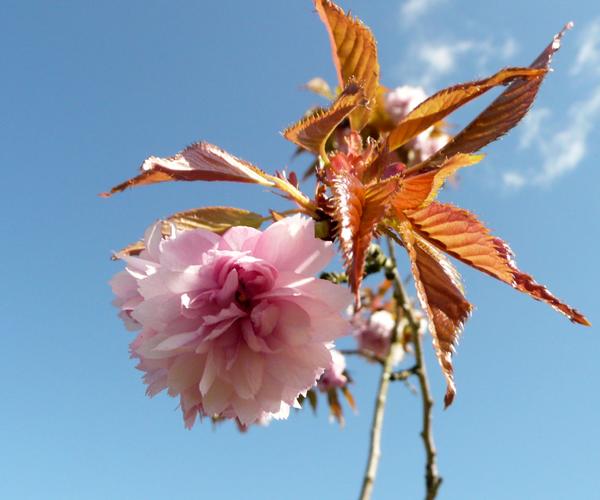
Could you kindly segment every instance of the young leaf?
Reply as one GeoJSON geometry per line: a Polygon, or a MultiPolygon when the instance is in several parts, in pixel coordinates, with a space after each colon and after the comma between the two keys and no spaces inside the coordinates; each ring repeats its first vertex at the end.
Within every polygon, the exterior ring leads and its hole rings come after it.
{"type": "Polygon", "coordinates": [[[399,226],[402,239],[411,260],[411,267],[418,295],[421,305],[427,314],[435,352],[447,382],[447,389],[444,401],[447,408],[452,402],[456,392],[453,375],[452,355],[465,322],[468,318],[472,310],[472,306],[465,298],[459,274],[449,261],[437,250],[417,236],[407,227],[399,226]]]}
{"type": "Polygon", "coordinates": [[[489,78],[456,85],[439,91],[420,104],[405,117],[392,131],[388,138],[389,147],[392,151],[405,144],[412,138],[444,118],[455,110],[498,85],[503,85],[517,78],[526,80],[538,79],[546,73],[546,69],[516,68],[508,68],[500,71],[489,78]]]}
{"type": "Polygon", "coordinates": [[[347,386],[341,387],[341,391],[352,410],[356,411],[356,403],[354,397],[350,391],[347,386]]]}
{"type": "MultiPolygon", "coordinates": [[[[256,228],[258,229],[266,219],[259,214],[247,210],[231,207],[205,207],[181,212],[174,214],[163,221],[161,231],[164,236],[169,236],[171,232],[171,224],[180,230],[188,230],[201,228],[218,234],[222,234],[232,227],[237,226],[244,226],[256,228]]],[[[125,256],[139,254],[145,247],[145,243],[141,240],[126,247],[114,254],[113,259],[119,259],[125,256]]]]}
{"type": "Polygon", "coordinates": [[[330,410],[330,415],[342,426],[344,425],[344,421],[343,410],[338,397],[337,391],[334,389],[329,389],[327,392],[327,397],[328,403],[330,410]]]}
{"type": "Polygon", "coordinates": [[[108,192],[100,196],[107,197],[131,187],[169,181],[229,181],[260,184],[264,186],[273,187],[274,183],[270,180],[268,175],[253,165],[230,154],[215,145],[203,142],[199,142],[191,145],[174,156],[166,158],[150,157],[144,161],[141,167],[141,174],[114,187],[108,192]]]}
{"type": "MultiPolygon", "coordinates": [[[[359,20],[348,15],[340,8],[329,0],[315,0],[315,7],[328,32],[330,39],[334,63],[338,74],[339,84],[342,88],[353,78],[363,85],[366,98],[370,101],[375,99],[379,83],[379,68],[376,43],[371,31],[359,20]]],[[[354,110],[350,117],[351,125],[354,130],[361,130],[369,120],[370,112],[368,108],[354,110]]]]}
{"type": "Polygon", "coordinates": [[[330,87],[328,83],[323,79],[319,77],[315,77],[302,86],[303,88],[323,97],[329,100],[334,100],[335,96],[330,87]]]}
{"type": "Polygon", "coordinates": [[[366,102],[361,86],[354,81],[351,81],[330,108],[316,113],[303,119],[284,130],[283,134],[285,138],[298,145],[318,155],[330,135],[341,122],[354,110],[359,106],[364,106],[366,102]]]}
{"type": "Polygon", "coordinates": [[[348,174],[337,176],[332,183],[333,201],[335,208],[334,218],[337,222],[338,238],[347,269],[350,286],[356,297],[357,305],[359,301],[359,289],[363,278],[366,252],[372,239],[377,225],[383,217],[388,207],[391,196],[397,186],[397,179],[392,178],[387,180],[367,187],[354,175],[348,174]]]}
{"type": "Polygon", "coordinates": [[[570,22],[554,37],[552,42],[547,46],[531,65],[530,69],[543,71],[539,76],[534,78],[520,79],[514,82],[464,129],[445,146],[429,159],[425,163],[427,167],[439,165],[444,159],[457,153],[468,153],[475,152],[504,135],[520,122],[531,106],[547,73],[553,54],[559,50],[562,38],[566,31],[573,26],[570,22]]]}
{"type": "Polygon", "coordinates": [[[447,159],[438,170],[433,170],[426,173],[404,178],[395,195],[392,204],[396,211],[401,212],[405,210],[414,209],[427,205],[433,201],[446,180],[455,173],[458,169],[478,163],[483,157],[483,155],[475,155],[457,154],[452,157],[447,159]]]}
{"type": "Polygon", "coordinates": [[[306,396],[313,411],[314,412],[316,412],[317,408],[318,400],[316,392],[312,389],[311,389],[307,391],[307,396],[306,396]]]}
{"type": "Polygon", "coordinates": [[[435,202],[422,209],[405,213],[414,230],[429,242],[452,256],[473,267],[510,285],[514,288],[548,304],[574,322],[589,326],[589,321],[578,311],[558,299],[543,286],[537,283],[533,277],[520,271],[516,266],[512,250],[504,241],[491,235],[486,227],[472,213],[449,204],[443,204],[435,202]]]}
{"type": "Polygon", "coordinates": [[[229,229],[236,226],[244,226],[258,229],[266,218],[256,213],[246,210],[233,207],[226,207],[219,206],[215,207],[205,207],[176,213],[166,219],[168,222],[174,224],[179,230],[188,230],[201,228],[219,234],[223,234],[229,229]]]}

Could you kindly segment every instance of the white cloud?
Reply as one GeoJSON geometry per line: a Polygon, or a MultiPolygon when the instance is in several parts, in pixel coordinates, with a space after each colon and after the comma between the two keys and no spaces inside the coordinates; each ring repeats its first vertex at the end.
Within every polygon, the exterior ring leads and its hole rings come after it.
{"type": "Polygon", "coordinates": [[[401,21],[405,24],[413,22],[418,18],[424,15],[436,6],[444,2],[446,0],[405,0],[402,4],[400,9],[401,21]]]}
{"type": "Polygon", "coordinates": [[[507,188],[516,190],[521,188],[526,184],[526,180],[524,176],[517,172],[511,171],[503,173],[502,178],[504,184],[507,188]]]}
{"type": "Polygon", "coordinates": [[[585,156],[589,137],[596,121],[600,116],[600,86],[598,86],[587,100],[576,103],[570,108],[568,121],[561,123],[562,130],[551,137],[548,141],[544,141],[542,153],[544,157],[544,161],[541,172],[533,178],[535,184],[546,185],[568,172],[576,168],[585,156]]]}
{"type": "Polygon", "coordinates": [[[532,109],[524,118],[521,124],[521,136],[519,144],[520,148],[523,149],[529,148],[540,136],[540,131],[542,124],[551,114],[550,110],[546,108],[532,109]]]}
{"type": "Polygon", "coordinates": [[[570,71],[571,75],[577,75],[585,71],[589,71],[600,72],[600,18],[597,18],[584,28],[580,40],[578,51],[575,62],[570,71]]]}
{"type": "MultiPolygon", "coordinates": [[[[422,41],[415,43],[411,51],[417,54],[417,60],[423,63],[417,67],[414,62],[409,69],[409,73],[419,71],[421,75],[413,82],[429,88],[436,84],[439,79],[458,69],[461,60],[468,56],[469,64],[474,66],[477,73],[484,74],[489,72],[487,66],[491,59],[505,61],[510,59],[518,50],[518,45],[512,37],[508,37],[502,42],[490,40],[471,40],[467,39],[450,41],[422,41]]],[[[406,71],[402,71],[403,75],[406,75],[406,71]]]]}
{"type": "Polygon", "coordinates": [[[499,53],[502,59],[510,59],[518,53],[519,47],[517,41],[509,35],[500,47],[499,53]]]}
{"type": "Polygon", "coordinates": [[[424,79],[432,81],[437,77],[450,73],[455,69],[456,63],[459,56],[472,50],[474,46],[474,42],[465,40],[450,44],[424,44],[419,48],[418,55],[419,59],[426,64],[426,71],[424,79]]]}
{"type": "Polygon", "coordinates": [[[503,174],[503,181],[506,187],[513,189],[518,189],[528,184],[540,186],[547,186],[563,175],[577,168],[585,157],[588,149],[590,134],[600,118],[600,85],[595,88],[587,99],[574,103],[570,108],[566,119],[553,122],[561,129],[553,133],[548,131],[552,124],[547,124],[542,128],[542,123],[550,114],[548,110],[542,108],[527,121],[521,140],[521,147],[528,147],[535,146],[542,158],[541,168],[537,171],[529,171],[526,175],[510,172],[503,174]]]}

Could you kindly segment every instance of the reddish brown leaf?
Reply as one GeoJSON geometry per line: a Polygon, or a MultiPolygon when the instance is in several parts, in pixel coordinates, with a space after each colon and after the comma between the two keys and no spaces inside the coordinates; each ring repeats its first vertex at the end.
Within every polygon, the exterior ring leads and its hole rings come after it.
{"type": "MultiPolygon", "coordinates": [[[[232,227],[237,226],[243,226],[259,228],[265,220],[261,215],[250,211],[232,207],[205,207],[176,213],[164,220],[162,224],[161,231],[164,236],[170,236],[172,224],[179,230],[204,229],[218,234],[222,234],[232,227]]],[[[119,259],[125,256],[132,255],[138,255],[145,247],[144,241],[139,241],[126,247],[114,254],[113,259],[119,259]]]]}
{"type": "Polygon", "coordinates": [[[401,212],[405,210],[414,209],[427,205],[433,201],[447,179],[455,173],[460,168],[478,163],[483,157],[483,155],[473,155],[457,154],[445,161],[438,170],[433,170],[426,173],[404,178],[395,195],[392,204],[395,210],[401,212]]]}
{"type": "MultiPolygon", "coordinates": [[[[350,79],[354,78],[363,85],[366,98],[370,101],[375,99],[378,87],[379,71],[376,42],[370,30],[357,19],[345,14],[343,10],[329,0],[315,0],[315,7],[329,34],[334,62],[337,71],[340,87],[344,87],[350,79]]],[[[365,108],[354,111],[350,118],[353,130],[361,130],[369,120],[370,110],[365,108]]]]}
{"type": "Polygon", "coordinates": [[[356,403],[354,397],[346,385],[341,388],[341,391],[352,410],[356,411],[356,403]]]}
{"type": "Polygon", "coordinates": [[[407,226],[399,226],[402,239],[411,260],[411,267],[414,278],[418,296],[422,307],[426,312],[429,320],[429,327],[433,340],[433,345],[447,383],[447,389],[445,397],[445,407],[449,406],[452,402],[456,392],[453,375],[452,355],[465,322],[468,318],[472,310],[472,305],[465,299],[460,277],[458,273],[446,257],[415,234],[407,226]]]}
{"type": "Polygon", "coordinates": [[[114,253],[111,257],[112,260],[116,260],[121,259],[127,256],[135,256],[140,254],[145,248],[145,243],[142,239],[138,241],[128,245],[120,250],[114,253]]]}
{"type": "Polygon", "coordinates": [[[314,412],[316,412],[317,408],[318,400],[315,390],[311,389],[307,391],[307,396],[306,396],[313,411],[314,412]]]}
{"type": "Polygon", "coordinates": [[[397,186],[397,179],[392,179],[368,186],[363,185],[356,176],[347,174],[336,177],[332,182],[333,201],[335,208],[334,218],[337,222],[337,235],[346,265],[352,291],[355,293],[357,305],[359,301],[359,289],[363,278],[366,253],[368,247],[373,237],[377,225],[383,217],[388,207],[392,194],[397,186]]]}
{"type": "Polygon", "coordinates": [[[107,197],[131,187],[169,181],[229,181],[260,184],[264,186],[273,187],[274,183],[270,180],[268,175],[253,165],[226,152],[217,146],[203,142],[199,142],[188,147],[174,156],[168,158],[150,157],[144,161],[141,167],[141,174],[114,187],[108,193],[102,193],[102,196],[107,197]]]}
{"type": "Polygon", "coordinates": [[[516,68],[506,68],[488,78],[471,82],[459,84],[442,90],[434,94],[409,113],[391,132],[388,139],[389,147],[392,151],[405,144],[411,139],[420,133],[441,120],[458,108],[493,88],[499,85],[504,85],[518,77],[520,81],[536,80],[546,73],[546,69],[516,68]]]}
{"type": "Polygon", "coordinates": [[[420,210],[405,213],[415,231],[437,247],[465,263],[502,281],[540,301],[544,301],[574,322],[589,326],[589,321],[579,312],[558,299],[529,275],[522,272],[516,267],[514,256],[509,246],[499,238],[490,235],[489,231],[472,213],[448,204],[443,204],[435,202],[420,210]]]}
{"type": "Polygon", "coordinates": [[[327,395],[328,403],[330,410],[330,415],[342,426],[344,425],[344,421],[343,410],[339,400],[338,395],[336,390],[332,388],[327,391],[327,395]]]}
{"type": "Polygon", "coordinates": [[[285,138],[310,151],[319,154],[322,148],[330,135],[343,120],[355,109],[359,106],[364,106],[366,102],[361,86],[352,80],[331,106],[326,110],[317,111],[316,113],[303,119],[284,130],[283,134],[285,138]]]}
{"type": "Polygon", "coordinates": [[[218,206],[216,207],[205,207],[176,213],[166,219],[169,223],[174,224],[179,230],[188,230],[201,228],[219,234],[223,234],[229,229],[236,226],[243,226],[255,228],[259,228],[266,219],[259,214],[246,210],[233,207],[226,207],[218,206]]]}
{"type": "Polygon", "coordinates": [[[514,82],[464,129],[457,135],[444,147],[424,163],[423,169],[439,165],[444,159],[457,153],[468,153],[475,152],[504,135],[520,122],[531,106],[547,73],[553,54],[559,49],[563,34],[572,26],[569,22],[561,32],[554,36],[553,40],[536,59],[529,68],[536,70],[544,70],[541,75],[534,78],[520,79],[514,82]]]}

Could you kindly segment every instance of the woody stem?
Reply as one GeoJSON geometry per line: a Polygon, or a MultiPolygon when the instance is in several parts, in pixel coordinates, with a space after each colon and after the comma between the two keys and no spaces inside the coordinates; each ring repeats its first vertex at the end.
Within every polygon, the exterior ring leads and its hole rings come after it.
{"type": "Polygon", "coordinates": [[[407,321],[411,332],[412,342],[414,346],[416,362],[414,370],[419,381],[423,410],[421,435],[426,455],[425,475],[426,491],[426,500],[434,500],[442,483],[442,477],[438,474],[437,463],[437,456],[432,427],[432,415],[433,401],[429,385],[423,351],[422,339],[419,330],[419,325],[415,318],[410,304],[406,299],[406,295],[402,281],[398,275],[392,240],[388,239],[390,257],[393,267],[390,272],[393,274],[394,296],[398,305],[407,321]]]}

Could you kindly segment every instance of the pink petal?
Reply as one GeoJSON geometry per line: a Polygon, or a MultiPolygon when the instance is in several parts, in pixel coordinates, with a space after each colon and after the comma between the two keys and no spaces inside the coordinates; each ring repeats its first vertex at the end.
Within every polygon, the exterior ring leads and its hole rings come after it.
{"type": "Polygon", "coordinates": [[[242,226],[237,226],[230,229],[224,234],[219,245],[219,249],[241,251],[239,252],[248,251],[253,251],[256,244],[262,233],[258,230],[254,228],[242,226]]]}
{"type": "Polygon", "coordinates": [[[175,395],[196,384],[202,373],[204,366],[204,356],[193,354],[186,354],[178,356],[173,364],[169,369],[167,380],[170,395],[175,395]]]}
{"type": "Polygon", "coordinates": [[[314,221],[297,215],[285,218],[271,225],[263,232],[254,249],[254,255],[272,264],[279,272],[290,271],[311,275],[320,272],[331,260],[336,255],[332,244],[314,237],[314,221]]]}
{"type": "Polygon", "coordinates": [[[165,340],[158,344],[154,349],[158,351],[168,351],[175,350],[187,344],[199,336],[199,332],[187,332],[189,333],[184,333],[173,335],[169,337],[165,340]]]}
{"type": "Polygon", "coordinates": [[[160,258],[161,265],[168,267],[175,270],[182,270],[189,266],[203,263],[203,255],[211,249],[216,248],[220,241],[221,237],[209,231],[199,229],[192,231],[185,231],[178,235],[177,238],[162,242],[162,252],[160,258]]]}

